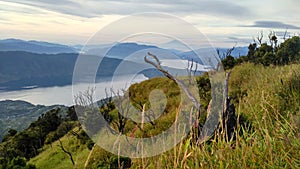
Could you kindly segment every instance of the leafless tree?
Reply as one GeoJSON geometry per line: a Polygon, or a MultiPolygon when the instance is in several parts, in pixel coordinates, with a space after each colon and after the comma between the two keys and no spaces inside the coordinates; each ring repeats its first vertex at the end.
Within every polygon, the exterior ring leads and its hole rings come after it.
{"type": "Polygon", "coordinates": [[[288,29],[286,29],[284,34],[283,37],[284,42],[286,40],[287,32],[288,34],[288,29]]]}
{"type": "Polygon", "coordinates": [[[74,97],[75,105],[80,106],[92,106],[94,103],[95,102],[94,97],[95,92],[96,88],[94,87],[88,87],[86,90],[82,91],[81,91],[74,97]]]}
{"type": "MultiPolygon", "coordinates": [[[[188,97],[196,108],[199,113],[198,118],[200,117],[200,109],[201,105],[197,100],[191,93],[186,85],[181,81],[176,78],[161,67],[160,62],[156,55],[152,54],[148,52],[148,56],[152,57],[153,61],[149,60],[146,55],[144,58],[145,62],[150,64],[154,66],[155,68],[161,72],[168,78],[172,80],[182,88],[188,97]]],[[[226,76],[225,83],[224,81],[223,98],[223,109],[221,117],[222,120],[219,121],[219,128],[223,130],[220,131],[222,131],[229,126],[230,126],[230,130],[227,131],[231,131],[232,127],[231,123],[235,123],[234,120],[233,120],[229,122],[224,119],[228,119],[228,114],[233,115],[231,116],[235,117],[234,112],[232,113],[228,113],[229,109],[229,107],[232,108],[232,107],[229,102],[228,97],[228,80],[230,75],[230,71],[226,76]]],[[[206,141],[207,137],[202,138],[201,140],[199,137],[196,144],[200,144],[206,141]]],[[[226,54],[230,55],[230,54],[234,48],[233,46],[233,48],[229,50],[226,54]]],[[[209,114],[211,110],[210,105],[208,109],[209,114]]],[[[227,133],[228,135],[228,132],[224,132],[227,133]]]]}
{"type": "Polygon", "coordinates": [[[261,30],[261,31],[256,38],[258,44],[261,45],[262,44],[263,36],[264,38],[263,31],[264,30],[261,30]]]}
{"type": "Polygon", "coordinates": [[[119,133],[124,133],[124,129],[129,118],[130,102],[129,97],[123,96],[127,94],[125,89],[122,89],[116,92],[112,89],[111,90],[112,92],[116,98],[114,101],[118,110],[118,117],[117,121],[112,121],[113,124],[116,125],[119,133]],[[121,92],[123,93],[120,93],[121,92]]]}
{"type": "Polygon", "coordinates": [[[194,77],[198,69],[198,63],[196,62],[192,59],[191,61],[189,60],[188,59],[188,64],[186,69],[187,71],[189,82],[190,85],[191,83],[192,78],[191,80],[192,77],[192,73],[194,77]]]}
{"type": "MultiPolygon", "coordinates": [[[[76,95],[74,99],[75,100],[75,104],[76,112],[78,116],[78,118],[81,123],[85,128],[86,132],[91,136],[96,134],[103,128],[107,129],[107,131],[113,134],[117,134],[115,130],[113,130],[109,124],[109,122],[104,122],[110,119],[109,118],[105,113],[102,115],[99,109],[98,103],[94,97],[95,93],[95,88],[88,88],[88,89],[76,95]]],[[[110,98],[107,98],[103,100],[102,99],[101,104],[107,104],[110,98]]]]}
{"type": "Polygon", "coordinates": [[[155,114],[152,109],[149,109],[147,112],[145,109],[145,104],[140,101],[134,100],[132,97],[131,100],[137,107],[135,108],[137,108],[142,112],[144,112],[142,117],[147,118],[147,121],[153,126],[155,125],[154,121],[155,117],[155,114]]]}
{"type": "Polygon", "coordinates": [[[233,46],[233,47],[226,50],[226,52],[223,52],[221,53],[220,49],[216,49],[218,55],[221,60],[225,59],[226,58],[231,55],[232,51],[234,50],[236,45],[233,46]]]}
{"type": "Polygon", "coordinates": [[[176,78],[167,71],[161,67],[161,63],[157,57],[157,56],[152,54],[149,52],[148,51],[148,55],[154,59],[156,61],[154,62],[152,61],[147,58],[147,56],[144,57],[144,61],[152,65],[158,70],[163,73],[166,77],[170,79],[180,86],[184,91],[188,97],[191,101],[198,111],[200,111],[201,104],[197,101],[197,100],[191,93],[186,85],[181,81],[176,78]]]}
{"type": "Polygon", "coordinates": [[[60,139],[59,140],[60,145],[58,145],[64,153],[65,153],[69,156],[72,163],[74,169],[76,169],[76,167],[75,163],[73,159],[72,153],[70,151],[66,150],[62,143],[60,139]]]}

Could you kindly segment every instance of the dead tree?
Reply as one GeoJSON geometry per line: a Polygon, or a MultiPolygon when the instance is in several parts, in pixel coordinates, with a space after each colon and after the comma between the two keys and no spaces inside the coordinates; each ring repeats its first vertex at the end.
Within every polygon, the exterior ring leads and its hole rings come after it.
{"type": "MultiPolygon", "coordinates": [[[[123,134],[124,132],[125,127],[128,120],[129,120],[128,115],[130,107],[129,98],[125,96],[124,98],[122,95],[119,90],[118,92],[113,92],[115,91],[111,90],[112,92],[115,96],[116,97],[115,102],[116,105],[115,105],[118,109],[118,120],[116,121],[112,121],[112,123],[113,123],[117,126],[118,132],[123,134]],[[124,100],[124,99],[128,99],[129,100],[124,100]],[[126,102],[124,105],[124,101],[126,102]]],[[[126,91],[123,89],[122,91],[124,95],[126,95],[126,91]]]]}
{"type": "MultiPolygon", "coordinates": [[[[231,138],[232,138],[234,132],[236,122],[235,113],[235,109],[233,104],[230,104],[230,100],[228,96],[228,80],[230,75],[230,71],[226,76],[226,78],[224,84],[223,99],[224,97],[223,104],[223,108],[221,116],[221,119],[218,126],[219,130],[224,133],[231,138]]],[[[173,76],[167,71],[161,67],[161,63],[157,57],[157,56],[152,54],[148,52],[148,55],[153,58],[156,62],[150,61],[147,57],[146,55],[144,58],[145,62],[150,64],[154,66],[155,68],[161,72],[168,78],[172,80],[182,88],[188,97],[196,108],[199,113],[197,118],[201,117],[200,116],[200,111],[201,105],[197,100],[191,93],[188,88],[184,83],[173,76]]],[[[206,141],[207,137],[200,139],[199,137],[198,139],[196,143],[196,144],[200,144],[206,141]]],[[[234,46],[232,49],[228,50],[226,55],[231,53],[234,49],[234,46]]],[[[212,112],[211,112],[210,105],[208,109],[208,114],[212,112]]]]}
{"type": "Polygon", "coordinates": [[[188,64],[186,69],[188,74],[189,84],[191,84],[191,79],[193,73],[194,77],[198,69],[198,63],[196,62],[194,62],[193,58],[190,62],[188,59],[188,64]],[[194,69],[194,65],[195,63],[195,67],[194,69]]]}
{"type": "Polygon", "coordinates": [[[284,34],[283,37],[283,41],[287,40],[286,39],[287,33],[288,33],[288,29],[286,29],[284,34]]]}
{"type": "Polygon", "coordinates": [[[201,105],[197,100],[192,94],[186,85],[180,80],[179,80],[173,76],[161,67],[161,63],[157,57],[157,56],[152,54],[149,52],[148,51],[148,55],[152,57],[155,61],[155,62],[150,61],[147,57],[147,56],[144,57],[144,61],[152,65],[158,70],[163,73],[166,77],[173,81],[177,84],[183,89],[187,96],[191,101],[196,109],[197,113],[198,111],[195,124],[195,126],[197,129],[199,125],[199,119],[201,115],[201,105]]]}
{"type": "MultiPolygon", "coordinates": [[[[101,114],[97,103],[94,97],[95,93],[95,88],[88,88],[88,89],[76,95],[74,99],[75,99],[75,107],[78,118],[80,122],[84,127],[86,132],[90,137],[96,134],[100,131],[105,128],[109,132],[115,135],[118,133],[113,129],[111,127],[107,121],[110,121],[110,117],[109,114],[101,114]]],[[[103,101],[99,101],[102,103],[100,104],[108,103],[108,101],[112,98],[108,98],[108,100],[103,101]]]]}
{"type": "Polygon", "coordinates": [[[262,45],[263,35],[263,31],[261,31],[259,35],[258,33],[258,37],[257,35],[256,39],[259,45],[262,45]]]}
{"type": "Polygon", "coordinates": [[[173,81],[181,87],[187,95],[190,100],[191,100],[193,104],[196,108],[196,109],[200,111],[201,104],[197,101],[197,100],[191,93],[186,85],[181,81],[177,79],[161,67],[161,63],[157,57],[157,56],[152,54],[149,52],[148,51],[148,55],[152,57],[156,62],[157,63],[150,61],[151,60],[147,59],[147,56],[144,57],[144,61],[152,65],[158,70],[163,73],[166,77],[173,81]]]}
{"type": "Polygon", "coordinates": [[[232,52],[235,48],[236,45],[233,46],[233,47],[226,50],[226,52],[223,52],[221,53],[220,49],[216,49],[217,51],[217,53],[219,57],[221,60],[225,59],[229,56],[230,56],[232,52]]]}
{"type": "Polygon", "coordinates": [[[236,122],[237,122],[235,113],[235,109],[234,105],[229,102],[231,102],[231,98],[228,95],[228,83],[231,72],[231,71],[227,73],[226,78],[224,84],[224,94],[223,92],[224,100],[223,104],[224,108],[222,114],[221,126],[221,130],[220,130],[223,135],[227,140],[228,141],[234,138],[234,133],[236,126],[236,122]]]}
{"type": "Polygon", "coordinates": [[[190,85],[191,83],[191,75],[194,61],[193,63],[193,59],[191,62],[191,65],[189,60],[188,63],[188,64],[186,69],[188,74],[189,82],[190,85]]]}
{"type": "Polygon", "coordinates": [[[69,156],[72,163],[74,167],[75,168],[76,168],[75,161],[74,163],[73,157],[70,151],[67,151],[64,147],[60,139],[59,140],[60,145],[58,145],[62,150],[62,151],[68,155],[69,156]]]}

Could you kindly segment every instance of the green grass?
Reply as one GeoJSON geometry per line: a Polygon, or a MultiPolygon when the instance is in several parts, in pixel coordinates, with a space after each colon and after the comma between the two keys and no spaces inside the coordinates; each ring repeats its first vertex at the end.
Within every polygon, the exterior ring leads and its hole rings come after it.
{"type": "MultiPolygon", "coordinates": [[[[34,164],[35,164],[38,169],[66,169],[73,168],[73,165],[68,155],[62,151],[62,149],[58,146],[60,145],[59,141],[56,141],[50,145],[45,145],[41,151],[42,151],[39,155],[34,158],[30,159],[29,163],[34,164]]],[[[83,168],[89,153],[89,149],[86,146],[81,144],[79,140],[74,136],[69,133],[60,139],[63,145],[66,150],[71,152],[76,166],[78,169],[83,168]]]]}
{"type": "Polygon", "coordinates": [[[300,65],[291,65],[280,67],[266,67],[250,64],[245,64],[233,68],[230,80],[230,95],[236,96],[235,101],[238,116],[243,118],[238,119],[245,124],[239,126],[236,132],[237,136],[236,140],[227,143],[224,138],[213,138],[211,141],[199,146],[194,146],[190,145],[189,138],[183,141],[172,150],[156,157],[134,160],[132,168],[300,168],[300,122],[300,113],[299,109],[300,105],[300,65]]]}
{"type": "MultiPolygon", "coordinates": [[[[222,137],[215,137],[201,145],[197,146],[190,144],[191,136],[189,136],[182,141],[173,149],[160,155],[153,157],[141,159],[132,159],[132,168],[300,168],[300,68],[299,64],[290,65],[279,67],[265,67],[246,63],[235,67],[232,71],[229,83],[229,94],[234,98],[234,102],[239,123],[236,132],[236,139],[228,142],[222,137]]],[[[69,158],[58,146],[58,142],[52,143],[52,148],[48,145],[44,147],[44,151],[35,158],[31,159],[30,163],[36,164],[38,168],[73,168],[69,158]]],[[[77,167],[82,169],[89,154],[88,148],[82,146],[74,137],[67,135],[61,139],[67,150],[72,150],[77,167]]],[[[108,165],[115,156],[98,147],[95,147],[89,159],[88,168],[108,167],[108,165]]],[[[130,90],[136,90],[135,97],[147,103],[147,97],[143,95],[142,91],[138,91],[139,86],[134,86],[130,90]]],[[[163,121],[172,121],[173,117],[171,114],[177,114],[172,112],[167,116],[163,117],[158,121],[161,126],[163,121]]],[[[150,80],[141,84],[144,87],[164,80],[158,79],[152,81],[150,80]]],[[[151,126],[146,125],[145,128],[150,130],[151,126]]],[[[169,91],[174,90],[169,87],[169,91]]],[[[173,107],[172,111],[177,111],[173,107]]],[[[176,104],[179,101],[175,99],[176,104]]],[[[142,89],[150,89],[150,87],[142,89]]]]}

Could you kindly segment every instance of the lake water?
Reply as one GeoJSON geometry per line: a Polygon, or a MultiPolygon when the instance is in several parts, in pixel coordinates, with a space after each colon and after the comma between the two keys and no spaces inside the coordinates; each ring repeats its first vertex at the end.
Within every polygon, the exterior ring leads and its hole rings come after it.
{"type": "Polygon", "coordinates": [[[148,79],[143,75],[138,75],[133,78],[130,76],[114,77],[113,81],[100,82],[93,84],[78,84],[63,86],[58,86],[42,88],[38,88],[23,90],[4,92],[0,92],[0,100],[23,100],[31,103],[36,105],[38,104],[45,105],[49,105],[60,104],[69,106],[74,104],[74,95],[78,94],[80,91],[84,92],[89,88],[87,87],[95,88],[95,100],[106,98],[106,94],[105,90],[113,89],[115,91],[122,89],[127,89],[131,84],[139,82],[148,79]]]}

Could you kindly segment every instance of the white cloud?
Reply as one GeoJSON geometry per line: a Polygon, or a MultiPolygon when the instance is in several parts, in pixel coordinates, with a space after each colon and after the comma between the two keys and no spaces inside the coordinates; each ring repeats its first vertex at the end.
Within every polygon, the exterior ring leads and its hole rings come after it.
{"type": "Polygon", "coordinates": [[[300,26],[293,25],[281,22],[275,21],[256,21],[254,24],[250,25],[246,25],[243,27],[251,27],[264,28],[268,28],[275,29],[273,28],[286,29],[300,29],[300,26]]]}
{"type": "Polygon", "coordinates": [[[169,13],[186,15],[187,14],[203,14],[219,16],[224,16],[236,18],[245,18],[254,15],[248,8],[241,5],[238,5],[232,2],[228,1],[216,0],[218,1],[204,0],[195,1],[189,0],[184,1],[174,0],[170,1],[160,0],[151,1],[141,0],[126,0],[121,1],[103,0],[99,1],[91,0],[82,1],[68,0],[62,0],[53,2],[53,0],[8,0],[8,2],[16,3],[38,7],[43,9],[76,16],[87,17],[96,17],[102,15],[108,15],[112,14],[123,15],[128,15],[133,13],[148,12],[165,12],[169,13]],[[240,14],[237,16],[236,14],[240,14]]]}
{"type": "MultiPolygon", "coordinates": [[[[283,27],[300,28],[300,23],[298,11],[299,1],[295,0],[280,1],[266,0],[238,1],[234,0],[188,0],[184,1],[174,0],[170,1],[160,0],[124,0],[120,1],[114,0],[62,0],[58,1],[48,0],[8,0],[6,1],[0,1],[0,27],[1,33],[0,38],[6,38],[13,37],[18,38],[57,41],[64,43],[83,43],[98,30],[108,24],[122,17],[133,13],[146,12],[160,12],[169,13],[178,16],[191,23],[203,33],[207,35],[212,42],[218,45],[233,45],[238,38],[242,42],[252,38],[262,29],[268,29],[267,27],[273,24],[273,28],[280,29],[277,31],[282,31],[283,27]],[[242,27],[238,25],[245,25],[249,27],[242,27]]],[[[132,29],[125,25],[124,25],[124,29],[132,29]]],[[[110,35],[104,38],[110,39],[110,35]]]]}

